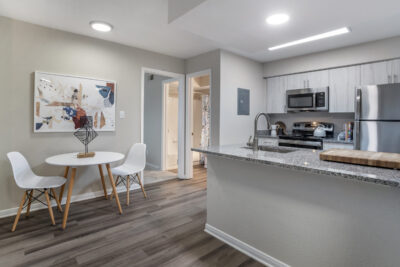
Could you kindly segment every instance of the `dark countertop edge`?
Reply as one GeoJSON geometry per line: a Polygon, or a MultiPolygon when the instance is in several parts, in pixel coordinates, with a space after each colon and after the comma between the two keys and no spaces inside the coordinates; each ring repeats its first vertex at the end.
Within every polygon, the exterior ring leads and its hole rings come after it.
{"type": "Polygon", "coordinates": [[[284,168],[289,169],[295,169],[316,174],[323,174],[331,176],[337,176],[345,178],[350,179],[376,184],[384,185],[394,187],[400,187],[400,183],[396,181],[383,180],[378,178],[370,177],[369,178],[370,174],[366,174],[362,175],[335,171],[326,170],[318,168],[301,166],[293,164],[275,162],[266,160],[262,160],[234,155],[215,152],[199,148],[193,148],[190,150],[203,153],[217,156],[228,159],[232,159],[251,162],[264,164],[265,165],[275,166],[284,168]]]}

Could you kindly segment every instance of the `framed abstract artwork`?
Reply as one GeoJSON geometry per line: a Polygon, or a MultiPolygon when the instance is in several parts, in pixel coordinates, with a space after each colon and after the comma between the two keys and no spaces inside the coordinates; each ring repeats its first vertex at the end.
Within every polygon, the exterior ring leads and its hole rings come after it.
{"type": "Polygon", "coordinates": [[[34,132],[72,132],[81,127],[81,116],[91,116],[93,119],[93,128],[97,131],[115,131],[115,113],[116,87],[116,82],[108,80],[89,78],[60,74],[56,74],[36,71],[35,74],[34,97],[34,132]]]}

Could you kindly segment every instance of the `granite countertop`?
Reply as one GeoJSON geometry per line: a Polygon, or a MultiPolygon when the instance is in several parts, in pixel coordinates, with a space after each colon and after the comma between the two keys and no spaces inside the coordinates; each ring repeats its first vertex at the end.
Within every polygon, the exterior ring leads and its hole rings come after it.
{"type": "Polygon", "coordinates": [[[219,156],[230,159],[242,160],[256,163],[277,166],[297,170],[305,171],[317,174],[322,174],[335,176],[339,176],[350,179],[354,179],[366,182],[391,186],[396,187],[400,187],[400,170],[379,168],[357,165],[324,161],[319,159],[319,155],[322,151],[318,150],[291,148],[295,151],[289,153],[285,153],[261,151],[254,152],[243,145],[230,145],[228,146],[217,146],[205,148],[192,148],[193,151],[219,156]]]}
{"type": "MultiPolygon", "coordinates": [[[[353,140],[346,141],[344,140],[337,140],[337,138],[323,138],[323,142],[328,143],[336,143],[345,144],[349,144],[353,145],[354,144],[353,140]]],[[[262,138],[267,138],[278,139],[279,137],[280,136],[275,136],[267,135],[263,134],[265,135],[260,135],[257,137],[262,138]]]]}

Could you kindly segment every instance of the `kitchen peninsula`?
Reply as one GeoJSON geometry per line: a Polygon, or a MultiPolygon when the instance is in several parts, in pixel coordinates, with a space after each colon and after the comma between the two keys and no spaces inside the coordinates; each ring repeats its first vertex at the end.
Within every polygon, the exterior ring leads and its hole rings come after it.
{"type": "Polygon", "coordinates": [[[232,145],[192,150],[208,154],[207,219],[205,231],[268,265],[276,266],[396,266],[400,260],[398,249],[400,245],[400,171],[347,164],[320,161],[318,150],[304,149],[279,149],[268,151],[254,151],[239,145],[232,145]]]}

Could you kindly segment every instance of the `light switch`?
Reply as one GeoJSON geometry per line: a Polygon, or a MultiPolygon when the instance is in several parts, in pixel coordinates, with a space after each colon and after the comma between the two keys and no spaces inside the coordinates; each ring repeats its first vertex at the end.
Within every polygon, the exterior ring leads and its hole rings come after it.
{"type": "Polygon", "coordinates": [[[125,111],[120,111],[120,118],[123,119],[126,117],[125,111]]]}

